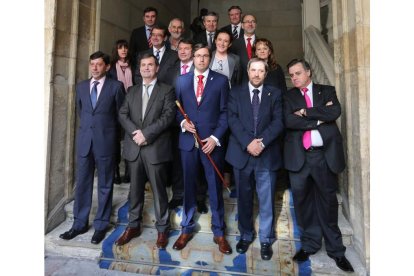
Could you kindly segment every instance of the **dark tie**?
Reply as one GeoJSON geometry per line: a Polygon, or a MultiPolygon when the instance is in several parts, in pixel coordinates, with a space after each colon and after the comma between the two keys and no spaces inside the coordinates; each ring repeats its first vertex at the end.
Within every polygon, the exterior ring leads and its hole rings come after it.
{"type": "Polygon", "coordinates": [[[148,38],[148,42],[149,48],[152,48],[153,44],[152,46],[151,37],[151,33],[152,29],[150,28],[148,28],[149,35],[148,38]]]}
{"type": "Polygon", "coordinates": [[[212,32],[211,32],[207,35],[209,36],[208,47],[211,49],[212,48],[213,40],[214,33],[212,32]]]}
{"type": "Polygon", "coordinates": [[[233,33],[232,33],[234,38],[237,39],[238,37],[237,27],[239,26],[235,25],[234,26],[233,33]]]}
{"type": "Polygon", "coordinates": [[[99,83],[99,81],[95,81],[94,80],[93,85],[90,96],[91,101],[93,109],[95,109],[97,101],[97,86],[99,83]]]}
{"type": "Polygon", "coordinates": [[[160,50],[157,50],[156,53],[156,57],[159,63],[160,61],[160,50]]]}
{"type": "Polygon", "coordinates": [[[254,133],[256,136],[256,132],[258,120],[258,116],[260,104],[259,95],[257,95],[261,92],[257,89],[253,89],[252,107],[254,124],[254,133]]]}

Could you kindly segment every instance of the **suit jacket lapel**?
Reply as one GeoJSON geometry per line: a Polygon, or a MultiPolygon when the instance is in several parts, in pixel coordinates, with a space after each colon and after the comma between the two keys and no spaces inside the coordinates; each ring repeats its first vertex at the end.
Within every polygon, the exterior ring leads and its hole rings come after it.
{"type": "Polygon", "coordinates": [[[105,79],[105,81],[102,87],[101,91],[97,100],[96,107],[95,105],[95,110],[97,110],[100,104],[104,99],[107,95],[106,91],[109,85],[107,79],[105,79]]]}
{"type": "Polygon", "coordinates": [[[323,100],[323,96],[321,92],[320,88],[317,84],[313,84],[312,90],[313,103],[313,107],[323,106],[324,105],[323,100]]]}
{"type": "Polygon", "coordinates": [[[264,85],[262,91],[262,92],[259,109],[258,118],[257,128],[258,128],[262,118],[262,114],[264,114],[265,110],[267,110],[270,103],[270,97],[272,94],[271,90],[268,90],[264,85]]]}
{"type": "MultiPolygon", "coordinates": [[[[248,86],[242,86],[245,87],[241,92],[242,93],[240,97],[241,97],[242,107],[244,109],[239,112],[245,112],[249,113],[249,116],[247,116],[248,120],[252,130],[253,130],[253,113],[250,95],[250,92],[248,86]]],[[[247,118],[243,116],[239,118],[247,118]]]]}
{"type": "Polygon", "coordinates": [[[140,85],[138,85],[137,90],[136,96],[133,103],[133,106],[136,106],[138,110],[139,118],[137,119],[141,119],[142,122],[142,91],[143,87],[142,84],[140,85]]]}
{"type": "Polygon", "coordinates": [[[203,92],[200,102],[199,106],[200,105],[201,105],[209,90],[210,86],[211,86],[214,79],[214,77],[212,73],[212,72],[211,68],[207,77],[207,79],[203,92]]]}
{"type": "Polygon", "coordinates": [[[229,78],[231,81],[232,77],[234,70],[235,64],[235,60],[231,54],[232,53],[228,53],[227,57],[229,66],[229,70],[230,74],[229,78]]]}
{"type": "MultiPolygon", "coordinates": [[[[158,82],[156,82],[153,89],[147,105],[144,117],[143,119],[145,120],[145,117],[146,119],[148,113],[158,94],[159,87],[158,82]]],[[[141,105],[141,110],[142,108],[142,104],[141,105]]],[[[140,102],[142,103],[142,101],[140,102]]]]}

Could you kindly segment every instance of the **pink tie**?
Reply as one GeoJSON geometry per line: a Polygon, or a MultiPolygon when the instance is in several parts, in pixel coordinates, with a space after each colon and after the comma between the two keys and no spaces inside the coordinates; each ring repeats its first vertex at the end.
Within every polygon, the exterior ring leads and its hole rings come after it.
{"type": "Polygon", "coordinates": [[[187,73],[187,70],[188,66],[189,65],[185,64],[183,65],[182,66],[182,70],[181,75],[183,75],[187,73]]]}
{"type": "MultiPolygon", "coordinates": [[[[311,135],[311,131],[305,131],[303,137],[303,143],[304,147],[306,150],[310,148],[312,144],[311,135]]],[[[302,88],[301,90],[304,94],[305,99],[307,108],[313,107],[312,106],[312,104],[310,98],[307,94],[308,90],[307,88],[302,88]]]]}

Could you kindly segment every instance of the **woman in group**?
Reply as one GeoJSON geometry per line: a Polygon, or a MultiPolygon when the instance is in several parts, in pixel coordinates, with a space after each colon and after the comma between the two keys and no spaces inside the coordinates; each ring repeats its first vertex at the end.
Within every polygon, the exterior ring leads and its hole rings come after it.
{"type": "Polygon", "coordinates": [[[217,72],[227,76],[229,81],[230,87],[237,85],[241,83],[241,71],[240,58],[236,55],[228,51],[232,43],[233,38],[232,34],[225,30],[220,30],[215,33],[214,42],[217,50],[213,51],[210,63],[210,69],[217,72]]]}
{"type": "Polygon", "coordinates": [[[264,84],[268,84],[280,89],[283,95],[287,90],[285,76],[283,71],[280,65],[276,61],[274,52],[272,44],[268,39],[264,38],[260,38],[255,41],[252,51],[254,56],[265,60],[269,67],[269,71],[265,79],[264,84]]]}
{"type": "MultiPolygon", "coordinates": [[[[107,75],[110,78],[120,81],[124,84],[125,91],[127,92],[130,86],[134,85],[133,80],[133,73],[131,73],[135,71],[131,68],[131,57],[128,51],[128,43],[125,39],[121,39],[116,41],[113,47],[112,52],[111,65],[107,75]]],[[[126,183],[130,182],[130,178],[128,166],[126,161],[124,159],[125,165],[125,171],[123,179],[121,181],[119,166],[121,159],[120,148],[119,146],[119,150],[115,174],[114,183],[119,184],[122,182],[126,183]]],[[[123,133],[120,126],[120,140],[123,140],[123,133]]]]}

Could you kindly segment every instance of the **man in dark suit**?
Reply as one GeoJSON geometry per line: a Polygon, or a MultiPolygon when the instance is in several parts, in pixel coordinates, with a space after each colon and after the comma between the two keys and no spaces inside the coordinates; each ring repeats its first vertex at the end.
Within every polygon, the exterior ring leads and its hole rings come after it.
{"type": "MultiPolygon", "coordinates": [[[[156,25],[154,25],[151,32],[151,38],[152,46],[151,48],[140,53],[139,54],[138,61],[143,54],[152,54],[158,59],[159,65],[157,76],[158,81],[171,85],[173,84],[175,76],[171,73],[178,59],[177,52],[170,49],[166,47],[165,42],[167,38],[167,30],[163,27],[156,25]]],[[[142,83],[142,78],[138,67],[135,71],[134,79],[137,84],[142,83]]]]}
{"type": "Polygon", "coordinates": [[[238,253],[245,253],[255,237],[253,208],[254,190],[256,189],[259,205],[259,215],[260,219],[259,230],[259,235],[261,247],[261,257],[265,260],[270,260],[272,256],[272,244],[276,240],[274,228],[274,207],[277,170],[282,167],[282,157],[277,139],[283,132],[282,107],[282,97],[280,89],[271,86],[263,85],[264,80],[268,71],[268,66],[266,62],[258,58],[252,58],[248,64],[248,70],[249,82],[231,90],[228,103],[228,121],[231,132],[226,159],[234,168],[234,176],[237,187],[238,225],[240,233],[240,239],[236,247],[238,253]]]}
{"type": "Polygon", "coordinates": [[[227,31],[233,35],[233,39],[238,39],[239,37],[243,37],[244,33],[241,22],[242,10],[239,6],[231,6],[228,10],[228,14],[230,22],[230,24],[223,27],[222,26],[222,30],[226,30],[227,31]]]}
{"type": "Polygon", "coordinates": [[[93,78],[80,82],[76,87],[76,105],[80,120],[80,124],[77,136],[77,179],[74,206],[74,223],[70,230],[60,235],[62,239],[69,240],[88,231],[89,226],[89,215],[92,203],[94,172],[96,167],[98,176],[98,206],[93,225],[95,229],[91,242],[96,245],[103,240],[109,223],[112,207],[113,179],[115,171],[115,163],[118,144],[118,131],[119,127],[118,118],[118,111],[124,99],[125,91],[123,84],[119,81],[106,78],[106,74],[110,67],[110,59],[108,55],[98,51],[90,56],[89,68],[93,78]]]}
{"type": "Polygon", "coordinates": [[[205,31],[201,32],[193,38],[195,44],[196,43],[200,43],[206,45],[213,51],[217,48],[216,47],[214,41],[215,32],[217,31],[218,22],[219,18],[218,14],[212,11],[206,14],[203,18],[203,24],[205,28],[205,31]]]}
{"type": "Polygon", "coordinates": [[[192,121],[188,123],[181,114],[177,111],[177,120],[180,124],[182,129],[179,140],[183,170],[184,184],[184,193],[183,216],[181,224],[182,232],[173,247],[176,251],[184,248],[192,237],[195,226],[194,215],[196,207],[196,179],[198,179],[199,169],[202,165],[207,179],[210,205],[212,216],[212,229],[214,236],[213,241],[218,244],[220,252],[231,255],[232,250],[224,236],[225,225],[224,220],[224,205],[222,191],[222,185],[219,178],[207,156],[208,153],[219,169],[223,168],[224,154],[222,139],[228,127],[227,120],[227,101],[229,86],[227,77],[208,69],[212,51],[204,44],[196,44],[193,48],[193,52],[195,71],[178,77],[176,84],[176,92],[177,98],[192,121]],[[196,143],[194,135],[196,131],[202,140],[203,146],[196,143]]]}
{"type": "Polygon", "coordinates": [[[176,111],[175,102],[175,95],[173,87],[162,83],[157,79],[158,61],[150,52],[143,55],[140,61],[140,69],[143,80],[142,84],[136,85],[129,88],[126,98],[119,112],[119,120],[126,133],[123,156],[129,163],[131,179],[129,202],[129,225],[115,244],[122,245],[127,243],[133,238],[139,236],[142,230],[142,216],[144,204],[145,184],[149,180],[153,192],[154,206],[158,236],[156,244],[158,248],[165,249],[168,242],[169,219],[168,206],[168,198],[166,190],[168,162],[172,160],[172,148],[169,128],[174,121],[176,111]]]}
{"type": "MultiPolygon", "coordinates": [[[[173,160],[171,163],[171,183],[173,195],[169,203],[169,208],[172,209],[182,205],[183,201],[184,188],[183,181],[182,169],[180,153],[178,146],[179,134],[181,130],[179,124],[175,123],[172,128],[173,160]]],[[[174,68],[175,70],[171,73],[175,75],[174,82],[174,86],[179,75],[180,76],[194,71],[194,68],[192,56],[192,50],[193,44],[192,40],[186,39],[182,39],[179,43],[177,49],[178,59],[174,68]]]]}
{"type": "Polygon", "coordinates": [[[256,39],[255,31],[257,22],[256,17],[250,14],[245,14],[242,19],[242,27],[244,31],[244,35],[233,41],[230,51],[239,56],[242,69],[242,82],[248,82],[247,67],[248,62],[253,55],[253,50],[252,52],[253,45],[256,39]]]}
{"type": "Polygon", "coordinates": [[[325,241],[325,246],[328,256],[334,259],[338,267],[345,271],[353,271],[352,266],[345,256],[345,247],[342,242],[342,237],[338,224],[338,204],[336,192],[338,186],[337,175],[344,170],[345,164],[342,137],[335,121],[341,115],[341,107],[336,95],[335,88],[331,86],[314,84],[311,78],[311,67],[304,59],[294,59],[287,66],[294,87],[286,93],[284,100],[285,121],[287,130],[284,147],[284,156],[285,166],[289,173],[294,202],[296,216],[301,232],[301,240],[302,246],[292,259],[299,262],[308,260],[309,255],[316,253],[322,247],[322,236],[325,241]]]}
{"type": "Polygon", "coordinates": [[[144,26],[139,27],[133,30],[130,37],[129,45],[129,49],[132,59],[132,63],[133,61],[132,67],[135,68],[138,60],[138,54],[141,52],[151,48],[150,41],[152,27],[156,24],[158,13],[157,9],[153,7],[148,7],[144,9],[143,16],[144,26]]]}

